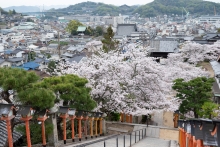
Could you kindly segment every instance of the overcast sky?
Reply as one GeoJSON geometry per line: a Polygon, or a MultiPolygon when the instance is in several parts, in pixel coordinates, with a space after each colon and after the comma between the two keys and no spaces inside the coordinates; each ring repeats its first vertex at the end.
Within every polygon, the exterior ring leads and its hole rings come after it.
{"type": "MultiPolygon", "coordinates": [[[[11,6],[20,6],[22,5],[31,6],[48,5],[46,6],[55,5],[72,5],[77,3],[89,1],[87,0],[0,0],[0,7],[4,7],[3,8],[11,6]]],[[[92,0],[90,1],[97,2],[102,2],[108,4],[121,5],[125,4],[130,5],[144,4],[154,1],[152,0],[92,0]]],[[[220,3],[220,0],[208,0],[206,1],[211,1],[220,3]]]]}

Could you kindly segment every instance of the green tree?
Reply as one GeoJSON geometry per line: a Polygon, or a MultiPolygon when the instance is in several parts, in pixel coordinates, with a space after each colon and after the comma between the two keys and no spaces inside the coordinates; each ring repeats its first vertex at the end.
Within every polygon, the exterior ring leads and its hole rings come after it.
{"type": "Polygon", "coordinates": [[[35,86],[39,88],[44,88],[52,90],[57,96],[56,102],[59,102],[60,100],[64,100],[63,106],[67,106],[67,105],[78,110],[86,110],[90,111],[96,107],[96,103],[92,98],[91,100],[90,93],[91,89],[86,87],[87,82],[88,83],[87,79],[78,77],[77,75],[65,75],[63,76],[58,76],[54,77],[46,78],[42,81],[36,84],[35,86]]]}
{"type": "Polygon", "coordinates": [[[9,10],[8,14],[11,15],[13,14],[13,11],[9,10]]]}
{"type": "Polygon", "coordinates": [[[35,60],[36,54],[35,52],[31,51],[29,51],[28,56],[28,61],[31,61],[35,60]]]}
{"type": "Polygon", "coordinates": [[[18,93],[18,97],[17,101],[20,102],[22,102],[22,104],[29,105],[36,110],[41,110],[50,108],[54,106],[55,97],[53,91],[49,89],[43,88],[39,88],[33,87],[35,88],[28,88],[24,90],[26,91],[22,91],[18,93]]]}
{"type": "Polygon", "coordinates": [[[52,90],[41,88],[42,89],[33,88],[32,84],[38,82],[39,78],[34,72],[28,72],[22,69],[14,68],[0,68],[0,87],[2,87],[1,97],[6,101],[9,103],[13,103],[15,101],[21,102],[24,105],[32,105],[35,110],[39,110],[53,107],[54,105],[55,97],[52,90]],[[9,90],[13,90],[14,92],[14,101],[12,101],[9,98],[10,95],[9,90]]]}
{"type": "Polygon", "coordinates": [[[97,36],[102,36],[103,34],[103,28],[101,26],[97,26],[95,30],[97,36]]]}
{"type": "Polygon", "coordinates": [[[85,32],[85,35],[93,35],[94,30],[89,26],[89,28],[88,26],[85,32]]]}
{"type": "Polygon", "coordinates": [[[12,13],[12,14],[16,14],[16,12],[13,8],[12,13]]]}
{"type": "Polygon", "coordinates": [[[68,24],[66,28],[66,32],[67,31],[73,35],[75,35],[77,30],[78,26],[83,26],[83,24],[76,20],[71,20],[68,24]]]}
{"type": "Polygon", "coordinates": [[[219,105],[213,102],[205,102],[202,106],[200,110],[198,111],[199,117],[211,119],[214,117],[218,116],[218,112],[217,112],[219,109],[219,105]]]}
{"type": "Polygon", "coordinates": [[[55,74],[56,64],[56,62],[54,61],[50,61],[48,64],[47,70],[46,71],[51,75],[55,74]]]}
{"type": "MultiPolygon", "coordinates": [[[[31,142],[33,144],[37,144],[42,142],[42,130],[41,125],[38,124],[38,121],[35,120],[37,119],[33,120],[32,121],[30,125],[31,142]]],[[[23,143],[20,145],[25,146],[26,146],[27,141],[26,138],[26,130],[25,125],[18,125],[20,126],[16,127],[16,131],[20,132],[23,135],[22,140],[23,138],[23,143]]],[[[45,124],[45,131],[46,137],[52,133],[53,128],[53,124],[49,123],[46,119],[45,124]]],[[[49,138],[45,139],[48,140],[48,139],[49,138]]]]}
{"type": "MultiPolygon", "coordinates": [[[[0,68],[0,86],[2,90],[1,90],[0,94],[2,99],[3,99],[9,103],[13,103],[17,101],[23,105],[30,105],[36,110],[48,109],[54,106],[55,97],[53,91],[49,90],[50,89],[38,88],[33,88],[33,83],[34,83],[38,82],[40,78],[33,72],[29,72],[22,69],[16,68],[0,68]],[[13,92],[13,100],[9,98],[11,89],[13,92]]],[[[12,123],[12,130],[15,130],[14,129],[18,123],[22,123],[20,122],[16,122],[16,124],[13,118],[12,123]]],[[[30,124],[32,127],[34,120],[33,121],[32,119],[30,124]]],[[[42,141],[38,140],[38,143],[42,141]]],[[[34,135],[38,135],[36,134],[31,134],[34,135]]],[[[15,114],[16,116],[16,112],[15,110],[15,114]]],[[[49,131],[49,130],[50,129],[46,130],[49,131]]]]}
{"type": "Polygon", "coordinates": [[[195,119],[196,118],[198,118],[198,111],[201,109],[205,102],[209,102],[211,101],[210,99],[212,96],[212,85],[214,81],[214,79],[213,78],[199,77],[188,81],[184,81],[184,79],[178,79],[174,80],[174,84],[172,88],[177,91],[176,97],[180,99],[182,101],[180,106],[179,108],[180,112],[184,114],[190,111],[194,112],[195,119]]]}
{"type": "Polygon", "coordinates": [[[107,29],[107,31],[104,35],[104,39],[102,40],[103,46],[104,53],[105,52],[107,53],[112,50],[116,50],[117,46],[119,43],[119,42],[113,39],[114,35],[114,33],[111,26],[110,25],[107,29]]]}
{"type": "Polygon", "coordinates": [[[6,101],[9,103],[13,103],[12,102],[9,98],[10,95],[9,90],[13,90],[18,93],[22,91],[25,91],[30,85],[31,84],[36,82],[40,79],[39,78],[34,72],[28,72],[24,70],[16,68],[0,68],[0,87],[2,88],[1,97],[6,101]]]}

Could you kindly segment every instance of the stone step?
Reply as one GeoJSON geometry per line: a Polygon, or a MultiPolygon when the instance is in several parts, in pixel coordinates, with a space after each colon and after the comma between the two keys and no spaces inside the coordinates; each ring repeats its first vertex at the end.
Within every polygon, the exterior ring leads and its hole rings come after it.
{"type": "Polygon", "coordinates": [[[108,127],[107,130],[116,131],[117,132],[128,133],[129,131],[130,130],[120,129],[121,128],[108,127]]]}

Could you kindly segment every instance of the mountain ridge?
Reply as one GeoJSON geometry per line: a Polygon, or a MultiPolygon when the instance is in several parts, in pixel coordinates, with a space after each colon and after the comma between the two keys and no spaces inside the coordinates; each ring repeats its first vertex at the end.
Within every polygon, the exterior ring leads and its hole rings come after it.
{"type": "Polygon", "coordinates": [[[184,14],[185,16],[185,10],[183,10],[183,6],[190,14],[201,15],[214,14],[214,6],[216,10],[216,13],[220,15],[220,3],[211,2],[207,1],[199,0],[155,0],[152,2],[148,3],[144,5],[136,6],[129,6],[125,4],[120,6],[116,6],[114,5],[101,3],[99,2],[97,3],[89,1],[75,4],[76,5],[71,5],[66,8],[54,10],[52,11],[71,12],[72,12],[76,14],[81,14],[90,13],[94,15],[117,15],[121,13],[126,15],[138,13],[140,16],[145,17],[153,17],[159,15],[170,15],[175,14],[180,15],[184,14]]]}

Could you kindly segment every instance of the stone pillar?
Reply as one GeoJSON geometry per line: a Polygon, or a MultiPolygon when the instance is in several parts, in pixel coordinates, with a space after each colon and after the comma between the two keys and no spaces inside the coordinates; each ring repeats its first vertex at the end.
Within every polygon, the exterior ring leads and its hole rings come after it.
{"type": "Polygon", "coordinates": [[[102,120],[102,124],[103,128],[102,126],[103,132],[104,136],[105,135],[107,131],[106,128],[106,123],[105,119],[102,120]]]}
{"type": "Polygon", "coordinates": [[[52,135],[51,133],[48,137],[49,146],[58,147],[59,147],[58,137],[57,126],[57,120],[56,113],[52,113],[54,114],[50,114],[48,119],[46,119],[50,122],[49,123],[53,124],[53,128],[52,135]]]}

